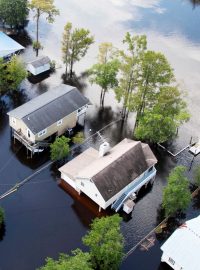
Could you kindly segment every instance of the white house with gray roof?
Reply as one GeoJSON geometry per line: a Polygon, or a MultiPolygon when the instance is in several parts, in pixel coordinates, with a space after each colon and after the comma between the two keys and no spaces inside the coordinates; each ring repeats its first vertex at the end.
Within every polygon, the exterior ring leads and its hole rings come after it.
{"type": "Polygon", "coordinates": [[[156,174],[156,170],[154,166],[157,162],[157,160],[154,155],[149,146],[139,141],[134,141],[129,139],[125,139],[112,148],[108,148],[108,142],[101,145],[99,151],[91,147],[75,158],[67,163],[58,170],[61,172],[61,179],[75,189],[79,193],[83,192],[86,195],[98,205],[100,209],[105,209],[110,206],[117,212],[123,205],[127,201],[131,198],[133,194],[138,192],[142,186],[146,185],[150,182],[153,182],[156,174]]]}
{"type": "Polygon", "coordinates": [[[88,99],[81,94],[75,87],[67,85],[62,84],[54,88],[20,106],[12,111],[8,112],[9,118],[9,123],[14,132],[13,133],[14,138],[22,142],[30,151],[34,152],[40,146],[45,145],[45,140],[52,135],[60,136],[68,129],[74,128],[78,122],[83,124],[88,104],[90,103],[88,99]]]}
{"type": "Polygon", "coordinates": [[[167,263],[172,269],[177,270],[200,270],[199,256],[200,246],[200,216],[197,217],[190,220],[186,221],[186,223],[180,226],[167,240],[161,247],[161,249],[163,252],[162,256],[161,261],[167,263]]]}

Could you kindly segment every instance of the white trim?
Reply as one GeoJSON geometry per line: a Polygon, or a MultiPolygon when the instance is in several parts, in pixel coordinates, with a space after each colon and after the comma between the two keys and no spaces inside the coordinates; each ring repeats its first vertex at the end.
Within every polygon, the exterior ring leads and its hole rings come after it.
{"type": "Polygon", "coordinates": [[[57,121],[57,126],[58,126],[62,125],[63,121],[63,119],[61,119],[57,121]]]}
{"type": "Polygon", "coordinates": [[[12,117],[11,118],[11,122],[15,125],[16,125],[16,118],[12,117]]]}
{"type": "Polygon", "coordinates": [[[43,130],[38,133],[38,137],[40,137],[46,134],[47,133],[47,129],[45,129],[43,130]]]}

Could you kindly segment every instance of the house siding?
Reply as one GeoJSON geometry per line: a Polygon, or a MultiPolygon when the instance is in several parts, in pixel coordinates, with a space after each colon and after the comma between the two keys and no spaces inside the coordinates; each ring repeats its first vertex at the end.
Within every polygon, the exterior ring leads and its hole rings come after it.
{"type": "Polygon", "coordinates": [[[15,130],[19,132],[20,130],[21,132],[29,141],[34,143],[35,141],[35,136],[30,130],[30,136],[29,138],[27,134],[28,128],[25,124],[21,119],[19,119],[12,117],[9,117],[9,123],[11,127],[15,130]],[[13,118],[15,119],[16,123],[14,124],[12,121],[13,118]]]}
{"type": "MultiPolygon", "coordinates": [[[[76,126],[77,118],[77,113],[76,111],[67,116],[62,119],[62,123],[61,125],[57,126],[57,122],[48,127],[46,127],[47,131],[44,135],[39,137],[38,134],[36,134],[35,139],[37,141],[42,141],[48,137],[56,133],[57,133],[58,136],[62,135],[68,128],[72,128],[76,126]]],[[[58,121],[61,120],[61,119],[58,119],[58,121]]]]}

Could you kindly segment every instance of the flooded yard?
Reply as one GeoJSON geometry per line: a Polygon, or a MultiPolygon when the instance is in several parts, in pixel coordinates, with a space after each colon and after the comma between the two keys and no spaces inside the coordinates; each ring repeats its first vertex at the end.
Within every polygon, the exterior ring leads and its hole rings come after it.
{"type": "MultiPolygon", "coordinates": [[[[99,2],[90,0],[56,0],[55,4],[60,10],[60,15],[52,25],[43,18],[40,24],[40,39],[44,48],[39,55],[48,55],[51,59],[56,61],[59,68],[52,74],[39,82],[26,80],[22,85],[21,92],[10,97],[3,97],[6,106],[0,117],[0,195],[19,182],[49,162],[49,152],[37,155],[32,159],[27,159],[25,149],[19,144],[13,144],[6,112],[34,97],[63,82],[62,76],[64,69],[61,57],[61,41],[63,29],[66,22],[71,21],[75,27],[87,27],[95,37],[95,42],[84,59],[75,65],[75,70],[79,78],[79,90],[90,99],[92,105],[89,109],[84,129],[85,136],[89,137],[97,131],[113,121],[120,120],[121,104],[118,104],[112,91],[106,94],[104,111],[99,108],[100,89],[92,84],[81,74],[91,66],[96,60],[99,43],[107,41],[112,43],[117,47],[122,47],[121,42],[127,30],[135,34],[147,34],[149,48],[164,53],[173,67],[180,87],[187,92],[186,98],[191,116],[190,121],[180,128],[178,137],[170,147],[174,153],[178,151],[189,143],[191,136],[200,138],[200,113],[199,109],[200,97],[200,33],[198,29],[200,22],[200,6],[195,6],[188,0],[155,0],[141,1],[103,0],[99,2]]],[[[0,270],[18,269],[23,270],[35,269],[43,264],[46,257],[57,258],[59,253],[67,252],[78,247],[84,248],[81,243],[81,239],[88,229],[92,219],[96,216],[96,212],[82,204],[58,185],[59,179],[55,166],[50,166],[33,178],[16,192],[0,201],[0,205],[5,209],[6,216],[5,225],[1,232],[0,239],[0,270]]],[[[123,216],[122,231],[125,238],[125,251],[128,251],[160,222],[159,208],[162,198],[162,190],[166,183],[166,178],[170,170],[178,164],[190,167],[193,157],[186,149],[174,159],[158,148],[153,150],[158,159],[156,180],[152,188],[141,193],[131,216],[123,216]]],[[[157,239],[156,245],[145,254],[137,249],[122,266],[122,269],[166,269],[160,262],[160,243],[157,239]],[[152,261],[151,266],[148,261],[152,261]]],[[[126,136],[131,138],[134,121],[134,117],[130,115],[128,122],[122,127],[119,121],[105,129],[102,133],[113,146],[126,136]]],[[[35,35],[36,25],[31,15],[25,33],[13,37],[27,48],[22,55],[24,61],[30,61],[34,54],[31,45],[31,40],[35,35]]],[[[191,206],[186,217],[190,218],[199,214],[200,207],[198,203],[191,206]]],[[[191,179],[193,169],[200,161],[200,156],[196,156],[188,175],[191,179]]],[[[89,143],[97,147],[98,142],[95,136],[89,143]]]]}

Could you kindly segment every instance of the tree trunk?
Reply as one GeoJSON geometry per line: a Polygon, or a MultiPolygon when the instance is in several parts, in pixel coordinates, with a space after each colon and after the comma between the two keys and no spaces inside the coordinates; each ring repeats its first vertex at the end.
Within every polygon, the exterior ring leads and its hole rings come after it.
{"type": "Polygon", "coordinates": [[[104,102],[106,90],[104,88],[103,92],[101,104],[101,107],[104,107],[104,102]]]}
{"type": "Polygon", "coordinates": [[[104,89],[101,89],[100,102],[100,107],[102,103],[103,90],[104,89]]]}
{"type": "MultiPolygon", "coordinates": [[[[38,47],[39,43],[39,23],[40,13],[39,9],[37,9],[37,13],[36,24],[36,44],[38,47]]],[[[38,57],[39,52],[39,48],[36,48],[36,57],[38,57]]]]}
{"type": "Polygon", "coordinates": [[[73,75],[73,60],[71,60],[70,65],[70,79],[72,79],[73,75]]]}

